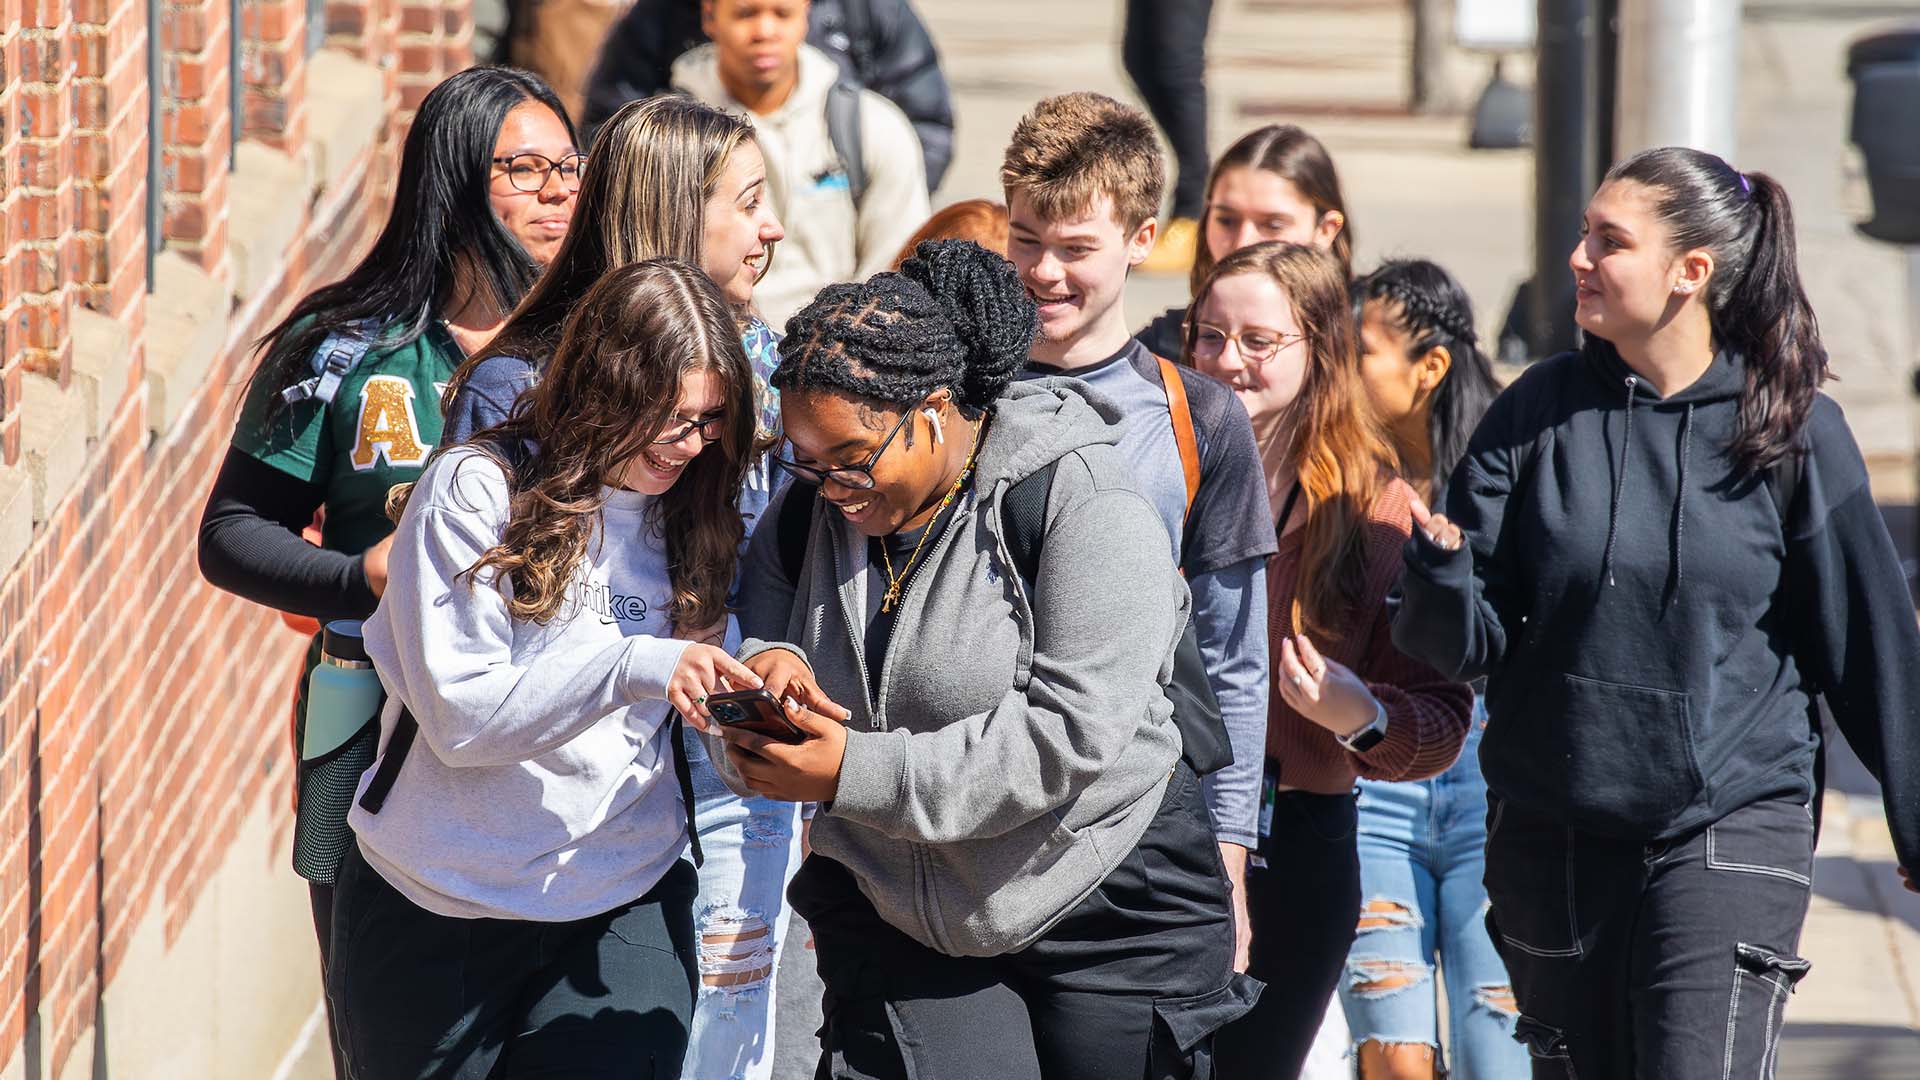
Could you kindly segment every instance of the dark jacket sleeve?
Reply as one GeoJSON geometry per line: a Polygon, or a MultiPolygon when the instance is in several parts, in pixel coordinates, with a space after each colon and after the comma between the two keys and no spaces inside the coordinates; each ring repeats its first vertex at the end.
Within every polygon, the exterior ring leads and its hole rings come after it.
{"type": "Polygon", "coordinates": [[[1518,383],[1497,398],[1473,436],[1468,449],[1447,483],[1445,513],[1462,531],[1466,543],[1451,553],[1435,546],[1417,526],[1405,547],[1401,608],[1393,622],[1392,641],[1402,652],[1426,663],[1452,682],[1469,682],[1485,676],[1505,655],[1508,633],[1500,614],[1500,600],[1506,594],[1508,576],[1501,539],[1509,497],[1513,494],[1523,449],[1516,429],[1518,383]]]}
{"type": "Polygon", "coordinates": [[[699,3],[688,0],[638,0],[611,28],[585,86],[581,137],[590,140],[593,132],[624,104],[668,91],[672,64],[682,53],[707,40],[700,27],[699,3]]]}
{"type": "Polygon", "coordinates": [[[1871,492],[1863,459],[1835,404],[1821,396],[1810,421],[1810,451],[1790,515],[1787,577],[1797,599],[1804,636],[1797,644],[1796,656],[1826,701],[1850,747],[1882,785],[1885,810],[1900,864],[1920,870],[1920,625],[1899,558],[1871,492]]]}
{"type": "Polygon", "coordinates": [[[209,584],[271,608],[321,619],[364,619],[378,605],[365,577],[362,558],[313,546],[299,535],[325,500],[323,487],[295,478],[239,450],[229,448],[199,525],[198,559],[201,572],[209,584]]]}
{"type": "Polygon", "coordinates": [[[866,86],[893,101],[911,121],[922,146],[928,190],[938,189],[952,158],[954,117],[950,89],[942,71],[937,49],[923,22],[907,0],[849,0],[867,4],[871,10],[870,70],[859,73],[866,86]]]}

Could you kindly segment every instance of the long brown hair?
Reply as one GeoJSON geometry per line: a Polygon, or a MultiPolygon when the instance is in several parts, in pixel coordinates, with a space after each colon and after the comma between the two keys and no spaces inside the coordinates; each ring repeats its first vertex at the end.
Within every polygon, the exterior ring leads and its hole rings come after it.
{"type": "MultiPolygon", "coordinates": [[[[1292,183],[1304,199],[1316,209],[1317,220],[1332,211],[1341,214],[1344,223],[1332,242],[1332,255],[1338,260],[1343,280],[1352,276],[1353,227],[1331,156],[1318,139],[1295,125],[1275,124],[1262,127],[1242,136],[1223,153],[1209,173],[1206,188],[1207,209],[1201,217],[1210,214],[1214,189],[1221,174],[1232,168],[1247,168],[1271,172],[1292,183]]],[[[1215,261],[1203,238],[1198,245],[1190,275],[1190,289],[1197,297],[1200,287],[1214,269],[1215,261]]]]}
{"type": "Polygon", "coordinates": [[[467,573],[489,568],[514,582],[508,609],[514,618],[544,623],[560,612],[575,568],[588,556],[606,499],[604,484],[670,424],[686,375],[703,371],[720,381],[726,412],[719,443],[694,457],[676,483],[650,505],[648,524],[664,540],[673,595],[669,614],[677,626],[704,629],[724,618],[744,528],[736,502],[754,446],[756,422],[752,373],[731,310],[715,284],[700,270],[677,260],[651,259],[614,269],[587,293],[567,319],[546,373],[527,394],[527,406],[469,443],[491,457],[511,476],[511,517],[502,537],[467,573]],[[518,463],[510,462],[502,447],[534,446],[518,463]]]}
{"type": "MultiPolygon", "coordinates": [[[[1300,390],[1282,418],[1281,430],[1289,432],[1285,460],[1295,471],[1308,514],[1303,531],[1293,624],[1296,630],[1319,636],[1335,636],[1347,626],[1347,616],[1361,600],[1367,574],[1367,521],[1374,502],[1399,469],[1396,454],[1373,410],[1359,374],[1355,329],[1348,301],[1346,277],[1336,259],[1309,246],[1267,241],[1241,249],[1221,260],[1197,291],[1191,311],[1199,312],[1216,281],[1239,274],[1266,274],[1290,301],[1307,347],[1307,364],[1300,390]]],[[[1198,324],[1188,321],[1184,356],[1190,364],[1198,324]]]]}
{"type": "Polygon", "coordinates": [[[488,345],[460,365],[441,394],[445,412],[475,365],[490,355],[520,356],[542,366],[554,351],[570,308],[611,269],[644,259],[675,258],[696,267],[703,266],[706,208],[735,149],[755,138],[747,120],[683,96],[669,95],[628,103],[600,128],[583,174],[569,231],[552,263],[488,345]]]}

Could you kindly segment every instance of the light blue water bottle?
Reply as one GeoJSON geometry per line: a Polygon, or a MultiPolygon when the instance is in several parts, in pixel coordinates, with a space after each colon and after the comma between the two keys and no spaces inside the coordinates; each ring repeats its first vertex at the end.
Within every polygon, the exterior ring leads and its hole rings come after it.
{"type": "Polygon", "coordinates": [[[302,878],[328,886],[352,837],[346,818],[361,776],[372,763],[377,749],[383,689],[365,649],[361,621],[343,620],[328,623],[323,631],[321,655],[309,678],[306,713],[302,739],[293,865],[302,878]]]}

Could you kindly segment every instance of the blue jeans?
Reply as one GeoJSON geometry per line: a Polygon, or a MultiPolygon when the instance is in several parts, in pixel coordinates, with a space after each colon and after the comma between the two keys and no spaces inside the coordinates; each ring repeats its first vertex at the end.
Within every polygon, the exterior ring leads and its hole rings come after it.
{"type": "Polygon", "coordinates": [[[699,891],[693,907],[699,979],[682,1080],[769,1080],[774,1062],[774,1005],[778,964],[788,925],[785,890],[800,864],[799,804],[736,796],[723,783],[707,755],[702,739],[688,728],[685,740],[704,862],[699,871],[699,891]]]}
{"type": "Polygon", "coordinates": [[[1485,928],[1487,895],[1484,884],[1487,794],[1476,754],[1487,715],[1479,701],[1459,762],[1438,777],[1418,782],[1361,781],[1358,801],[1362,910],[1340,995],[1355,1046],[1371,1041],[1383,1044],[1421,1044],[1439,1049],[1439,1017],[1433,977],[1436,952],[1445,980],[1453,1077],[1457,1080],[1500,1080],[1530,1076],[1528,1052],[1514,1037],[1516,1014],[1509,976],[1485,928]]]}

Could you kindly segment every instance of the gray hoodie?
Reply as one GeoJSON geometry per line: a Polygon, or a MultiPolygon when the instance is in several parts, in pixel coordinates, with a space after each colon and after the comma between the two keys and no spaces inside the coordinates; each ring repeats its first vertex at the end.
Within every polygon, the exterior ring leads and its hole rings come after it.
{"type": "MultiPolygon", "coordinates": [[[[803,580],[789,583],[780,564],[777,529],[758,529],[750,546],[742,584],[743,657],[778,646],[806,656],[823,691],[852,711],[837,797],[813,822],[812,848],[848,867],[882,918],[926,945],[950,955],[988,956],[1017,951],[1037,939],[1092,891],[1134,847],[1156,812],[1181,747],[1165,688],[1191,599],[1174,566],[1157,511],[1135,488],[1131,470],[1116,447],[1122,418],[1073,379],[1014,384],[997,404],[978,455],[973,493],[930,545],[902,601],[873,702],[865,672],[868,543],[823,500],[816,501],[803,580]],[[1028,596],[1005,546],[1000,503],[1011,485],[1056,460],[1035,594],[1028,596]]],[[[777,521],[784,492],[767,511],[777,521]]]]}

